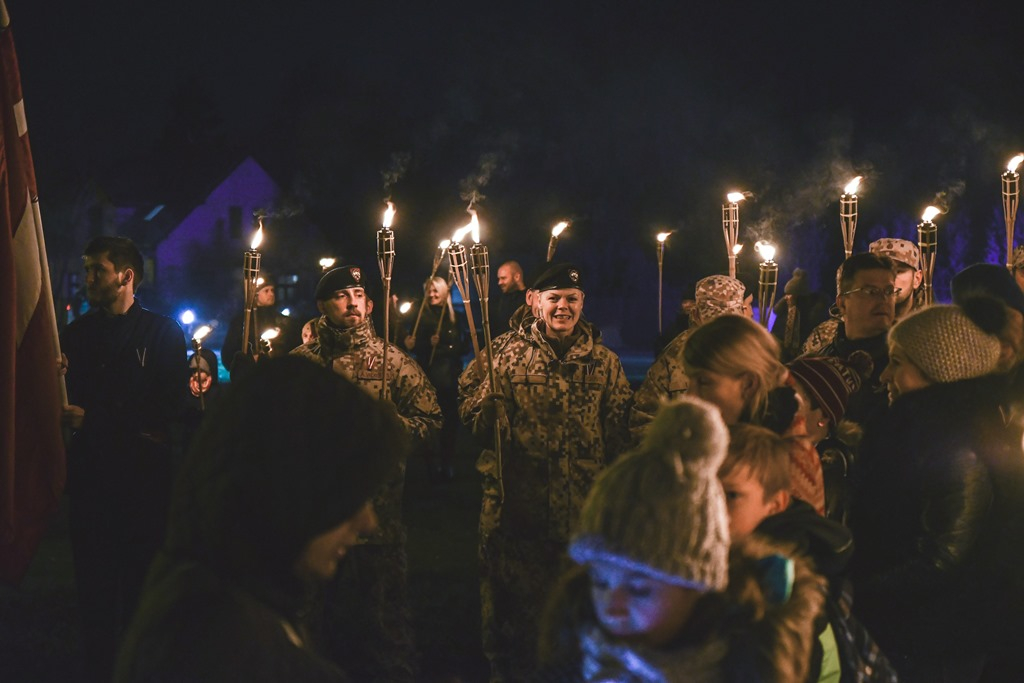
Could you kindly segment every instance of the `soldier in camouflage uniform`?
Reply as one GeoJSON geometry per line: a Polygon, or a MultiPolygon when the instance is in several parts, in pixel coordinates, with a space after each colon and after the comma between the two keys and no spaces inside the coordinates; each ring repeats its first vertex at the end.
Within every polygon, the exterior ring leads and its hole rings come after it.
{"type": "Polygon", "coordinates": [[[724,314],[745,314],[747,302],[744,298],[744,284],[737,279],[723,275],[712,275],[699,281],[696,286],[695,305],[691,314],[691,324],[689,328],[674,338],[665,348],[648,371],[644,381],[636,392],[630,413],[629,424],[634,443],[639,443],[663,401],[674,398],[686,392],[689,383],[683,364],[683,350],[690,335],[702,324],[724,314]]]}
{"type": "MultiPolygon", "coordinates": [[[[920,250],[912,241],[894,238],[882,238],[869,244],[869,253],[890,258],[896,265],[895,287],[900,290],[895,303],[895,319],[898,320],[924,305],[924,296],[921,287],[923,276],[920,266],[920,250]]],[[[833,318],[823,322],[813,329],[804,342],[801,350],[803,355],[820,355],[821,350],[834,342],[839,328],[839,318],[833,318]]],[[[837,273],[837,292],[843,291],[840,281],[842,272],[841,266],[837,273]]]]}
{"type": "MultiPolygon", "coordinates": [[[[628,444],[627,413],[632,393],[618,357],[600,343],[600,335],[593,326],[581,319],[584,295],[579,269],[565,263],[551,267],[535,281],[532,294],[537,318],[528,324],[524,319],[509,338],[495,341],[494,370],[496,385],[493,390],[486,372],[470,395],[463,396],[459,411],[465,423],[481,436],[492,436],[495,428],[506,434],[500,465],[493,452],[485,451],[478,466],[485,475],[480,527],[481,589],[484,650],[491,664],[491,681],[527,681],[534,669],[539,615],[563,565],[567,541],[593,479],[628,444]]],[[[469,379],[464,385],[471,388],[475,382],[469,379]]]]}
{"type": "MultiPolygon", "coordinates": [[[[322,622],[323,644],[325,652],[358,681],[412,682],[415,678],[415,652],[411,615],[407,598],[406,531],[400,515],[406,464],[404,457],[390,479],[372,500],[379,519],[379,529],[353,549],[324,594],[322,622]]],[[[374,303],[366,296],[362,271],[356,266],[342,266],[325,274],[316,288],[317,306],[322,315],[317,324],[317,339],[295,349],[292,353],[313,360],[352,380],[374,397],[381,396],[383,341],[374,332],[370,315],[374,303]]],[[[430,445],[436,441],[443,420],[434,388],[416,362],[396,346],[388,346],[386,399],[393,404],[400,420],[414,440],[430,445]]],[[[338,439],[345,439],[345,415],[338,415],[338,439]]],[[[368,458],[373,456],[373,444],[366,444],[368,458]]]]}

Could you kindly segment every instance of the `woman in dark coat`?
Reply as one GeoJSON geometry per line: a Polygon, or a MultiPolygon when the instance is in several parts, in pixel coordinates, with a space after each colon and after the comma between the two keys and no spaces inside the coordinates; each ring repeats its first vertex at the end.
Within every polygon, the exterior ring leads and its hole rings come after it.
{"type": "Polygon", "coordinates": [[[370,498],[383,482],[405,445],[404,433],[393,413],[342,377],[299,357],[265,360],[231,388],[198,433],[176,485],[166,542],[150,570],[140,607],[122,645],[115,681],[347,681],[343,673],[313,651],[301,619],[314,584],[331,578],[346,550],[377,525],[370,498]],[[266,405],[276,406],[273,421],[259,418],[266,405]]]}
{"type": "Polygon", "coordinates": [[[881,377],[888,384],[892,406],[883,420],[867,427],[851,517],[856,547],[853,576],[856,599],[854,608],[905,681],[978,681],[990,659],[992,642],[1015,616],[1007,608],[1013,601],[1014,554],[1019,543],[1019,530],[1021,443],[1012,438],[999,409],[1001,379],[992,376],[1001,348],[994,334],[1003,324],[1002,304],[988,300],[972,300],[961,306],[931,306],[900,321],[889,333],[890,363],[881,377]]]}
{"type": "Polygon", "coordinates": [[[444,278],[434,277],[426,281],[424,288],[427,305],[423,309],[415,336],[406,337],[405,346],[424,370],[435,389],[444,420],[440,436],[440,444],[437,452],[425,453],[432,476],[443,476],[450,479],[454,476],[453,464],[459,420],[458,411],[458,378],[463,369],[464,342],[467,326],[463,315],[455,311],[451,303],[449,284],[444,278]]]}

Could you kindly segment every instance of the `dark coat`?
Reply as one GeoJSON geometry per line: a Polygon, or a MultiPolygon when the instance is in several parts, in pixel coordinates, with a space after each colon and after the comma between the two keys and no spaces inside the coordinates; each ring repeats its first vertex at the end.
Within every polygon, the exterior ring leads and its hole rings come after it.
{"type": "Polygon", "coordinates": [[[856,595],[855,610],[898,668],[916,677],[983,657],[998,627],[1003,628],[1017,562],[1020,544],[1021,467],[1024,462],[1020,442],[1006,426],[1000,406],[1002,380],[994,376],[926,387],[899,397],[883,420],[868,429],[862,446],[851,519],[857,549],[852,574],[856,595]]]}

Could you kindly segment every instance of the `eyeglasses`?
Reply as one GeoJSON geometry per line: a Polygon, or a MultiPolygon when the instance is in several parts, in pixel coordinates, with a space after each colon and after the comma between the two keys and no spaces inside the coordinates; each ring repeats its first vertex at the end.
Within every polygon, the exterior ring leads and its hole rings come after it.
{"type": "Polygon", "coordinates": [[[842,292],[841,295],[844,296],[858,294],[865,298],[880,299],[884,300],[888,299],[892,299],[899,295],[902,289],[890,286],[883,289],[869,285],[842,292]]]}

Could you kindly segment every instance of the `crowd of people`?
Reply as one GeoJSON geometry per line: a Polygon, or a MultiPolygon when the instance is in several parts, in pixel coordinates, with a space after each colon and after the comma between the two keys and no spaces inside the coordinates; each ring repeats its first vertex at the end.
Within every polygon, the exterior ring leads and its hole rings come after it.
{"type": "MultiPolygon", "coordinates": [[[[187,359],[183,334],[172,320],[143,309],[135,298],[145,261],[130,239],[100,236],[84,250],[89,311],[61,335],[69,395],[71,532],[90,674],[96,681],[416,681],[418,670],[409,604],[402,496],[408,457],[422,453],[434,477],[450,476],[460,423],[483,444],[476,464],[482,479],[479,540],[482,646],[494,681],[1010,681],[1024,668],[1024,450],[1024,295],[1013,272],[988,263],[969,266],[952,280],[953,304],[923,304],[919,250],[909,240],[882,239],[841,263],[832,316],[798,271],[786,287],[772,331],[754,322],[743,283],[713,274],[698,282],[686,330],[667,342],[635,392],[597,325],[584,316],[588,275],[574,264],[555,263],[528,279],[515,261],[501,265],[492,345],[470,356],[465,318],[451,304],[449,280],[431,277],[414,330],[386,344],[373,328],[373,290],[360,266],[344,265],[325,272],[314,293],[318,312],[289,353],[241,344],[231,349],[232,383],[217,385],[216,356],[204,350],[187,359]]],[[[267,316],[273,305],[272,281],[256,290],[267,316]]]]}

